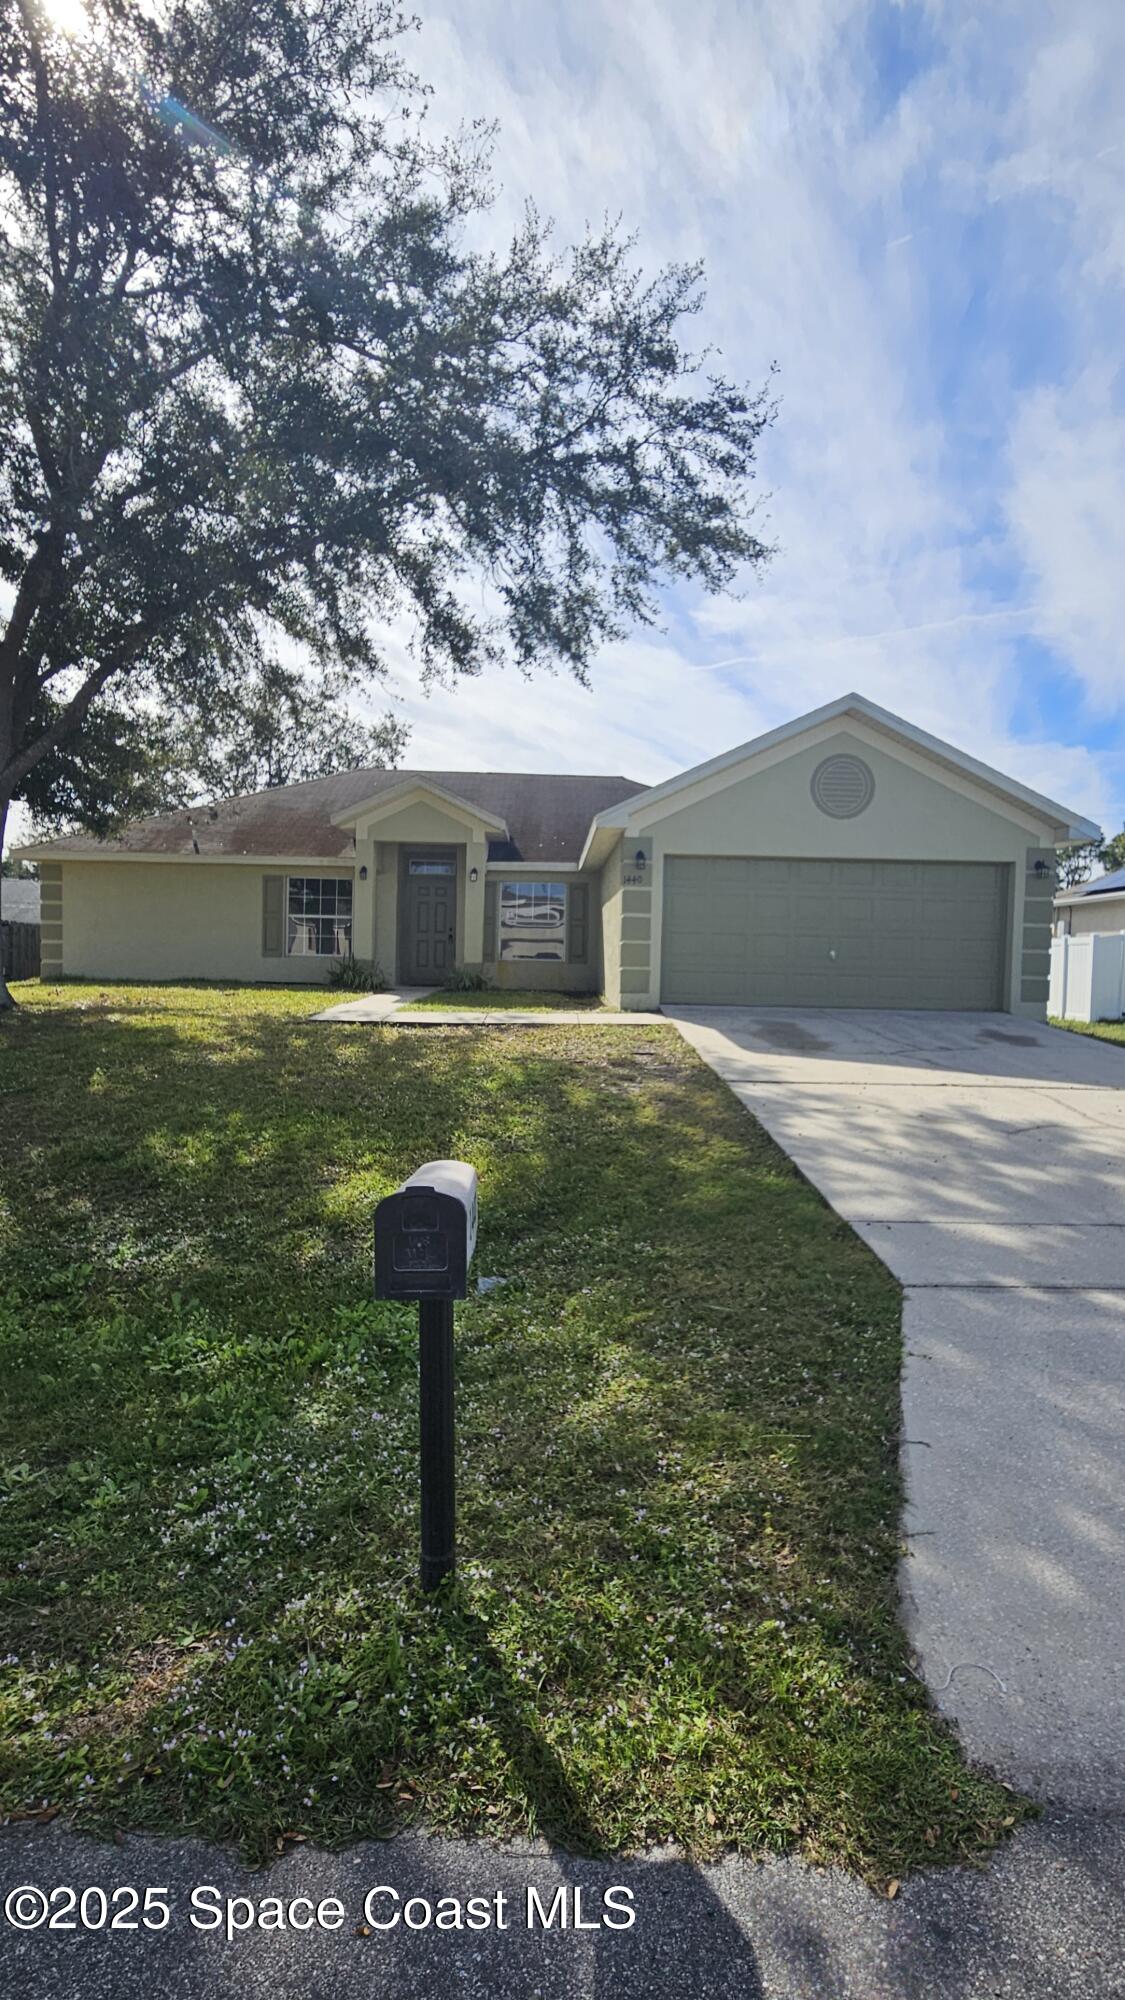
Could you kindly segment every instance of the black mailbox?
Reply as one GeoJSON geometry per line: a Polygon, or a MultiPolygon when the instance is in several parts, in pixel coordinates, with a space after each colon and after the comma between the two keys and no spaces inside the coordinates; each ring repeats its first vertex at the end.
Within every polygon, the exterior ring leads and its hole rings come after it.
{"type": "Polygon", "coordinates": [[[477,1172],[469,1163],[441,1159],[425,1164],[396,1191],[378,1203],[375,1213],[374,1277],[376,1298],[410,1300],[465,1298],[477,1231],[477,1172]]]}

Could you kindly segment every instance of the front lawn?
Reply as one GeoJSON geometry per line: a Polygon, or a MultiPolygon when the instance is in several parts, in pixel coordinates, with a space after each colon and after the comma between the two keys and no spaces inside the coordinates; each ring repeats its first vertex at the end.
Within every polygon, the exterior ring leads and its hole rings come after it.
{"type": "Polygon", "coordinates": [[[599,995],[555,993],[532,989],[518,990],[490,990],[482,992],[456,992],[445,988],[407,1003],[398,1012],[444,1010],[461,1011],[485,1009],[489,1011],[597,1011],[605,1005],[599,995]]]}
{"type": "Polygon", "coordinates": [[[6,1387],[0,1496],[0,1781],[7,1810],[58,1807],[84,1824],[194,1830],[263,1854],[298,1832],[329,1843],[386,1833],[415,1818],[447,1834],[545,1833],[590,1851],[676,1840],[692,1851],[796,1848],[887,1878],[917,1862],[980,1854],[1021,1811],[1006,1789],[967,1768],[909,1669],[897,1618],[899,1297],[891,1278],[669,1027],[401,1030],[313,1023],[323,993],[25,985],[19,1015],[0,1020],[0,1367],[6,1387]],[[370,1300],[371,1215],[376,1199],[423,1159],[467,1156],[481,1171],[482,1229],[476,1272],[508,1280],[458,1309],[461,1578],[455,1588],[423,1601],[416,1568],[416,1344],[414,1311],[370,1300]]]}
{"type": "Polygon", "coordinates": [[[1125,1046],[1125,1021],[1100,1021],[1091,1023],[1051,1016],[1048,1023],[1053,1027],[1120,1044],[1125,1046]]]}

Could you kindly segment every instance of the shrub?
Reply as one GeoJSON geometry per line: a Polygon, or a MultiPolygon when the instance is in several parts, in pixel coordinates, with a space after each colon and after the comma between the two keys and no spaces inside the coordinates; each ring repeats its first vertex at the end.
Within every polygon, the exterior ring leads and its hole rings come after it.
{"type": "Polygon", "coordinates": [[[372,961],[350,957],[345,957],[334,961],[328,968],[327,982],[330,987],[354,993],[382,992],[386,987],[386,980],[379,965],[372,961]]]}
{"type": "Polygon", "coordinates": [[[445,979],[444,985],[447,990],[458,992],[484,992],[492,990],[492,983],[482,971],[463,966],[454,966],[445,979]]]}

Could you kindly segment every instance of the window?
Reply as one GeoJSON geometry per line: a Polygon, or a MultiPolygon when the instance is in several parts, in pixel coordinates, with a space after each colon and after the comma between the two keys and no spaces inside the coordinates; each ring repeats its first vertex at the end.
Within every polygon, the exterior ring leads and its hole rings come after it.
{"type": "Polygon", "coordinates": [[[287,951],[288,955],[351,956],[353,883],[350,878],[289,877],[288,881],[287,904],[287,951]]]}
{"type": "Polygon", "coordinates": [[[408,871],[411,876],[439,876],[452,877],[456,871],[456,862],[451,859],[434,859],[412,858],[408,864],[408,871]]]}
{"type": "Polygon", "coordinates": [[[565,961],[566,955],[566,885],[561,883],[516,881],[501,883],[499,902],[500,959],[565,961]]]}

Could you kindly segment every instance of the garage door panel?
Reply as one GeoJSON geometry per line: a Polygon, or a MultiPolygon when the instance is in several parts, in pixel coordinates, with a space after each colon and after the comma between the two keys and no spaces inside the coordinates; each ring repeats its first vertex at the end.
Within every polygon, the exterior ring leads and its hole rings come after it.
{"type": "Polygon", "coordinates": [[[991,1009],[1001,1007],[1007,903],[1006,869],[998,864],[819,861],[696,856],[666,858],[661,997],[672,1003],[816,1006],[991,1009]]]}
{"type": "Polygon", "coordinates": [[[830,893],[808,893],[798,886],[789,902],[790,911],[795,912],[798,926],[820,935],[831,924],[837,901],[830,893]]]}

